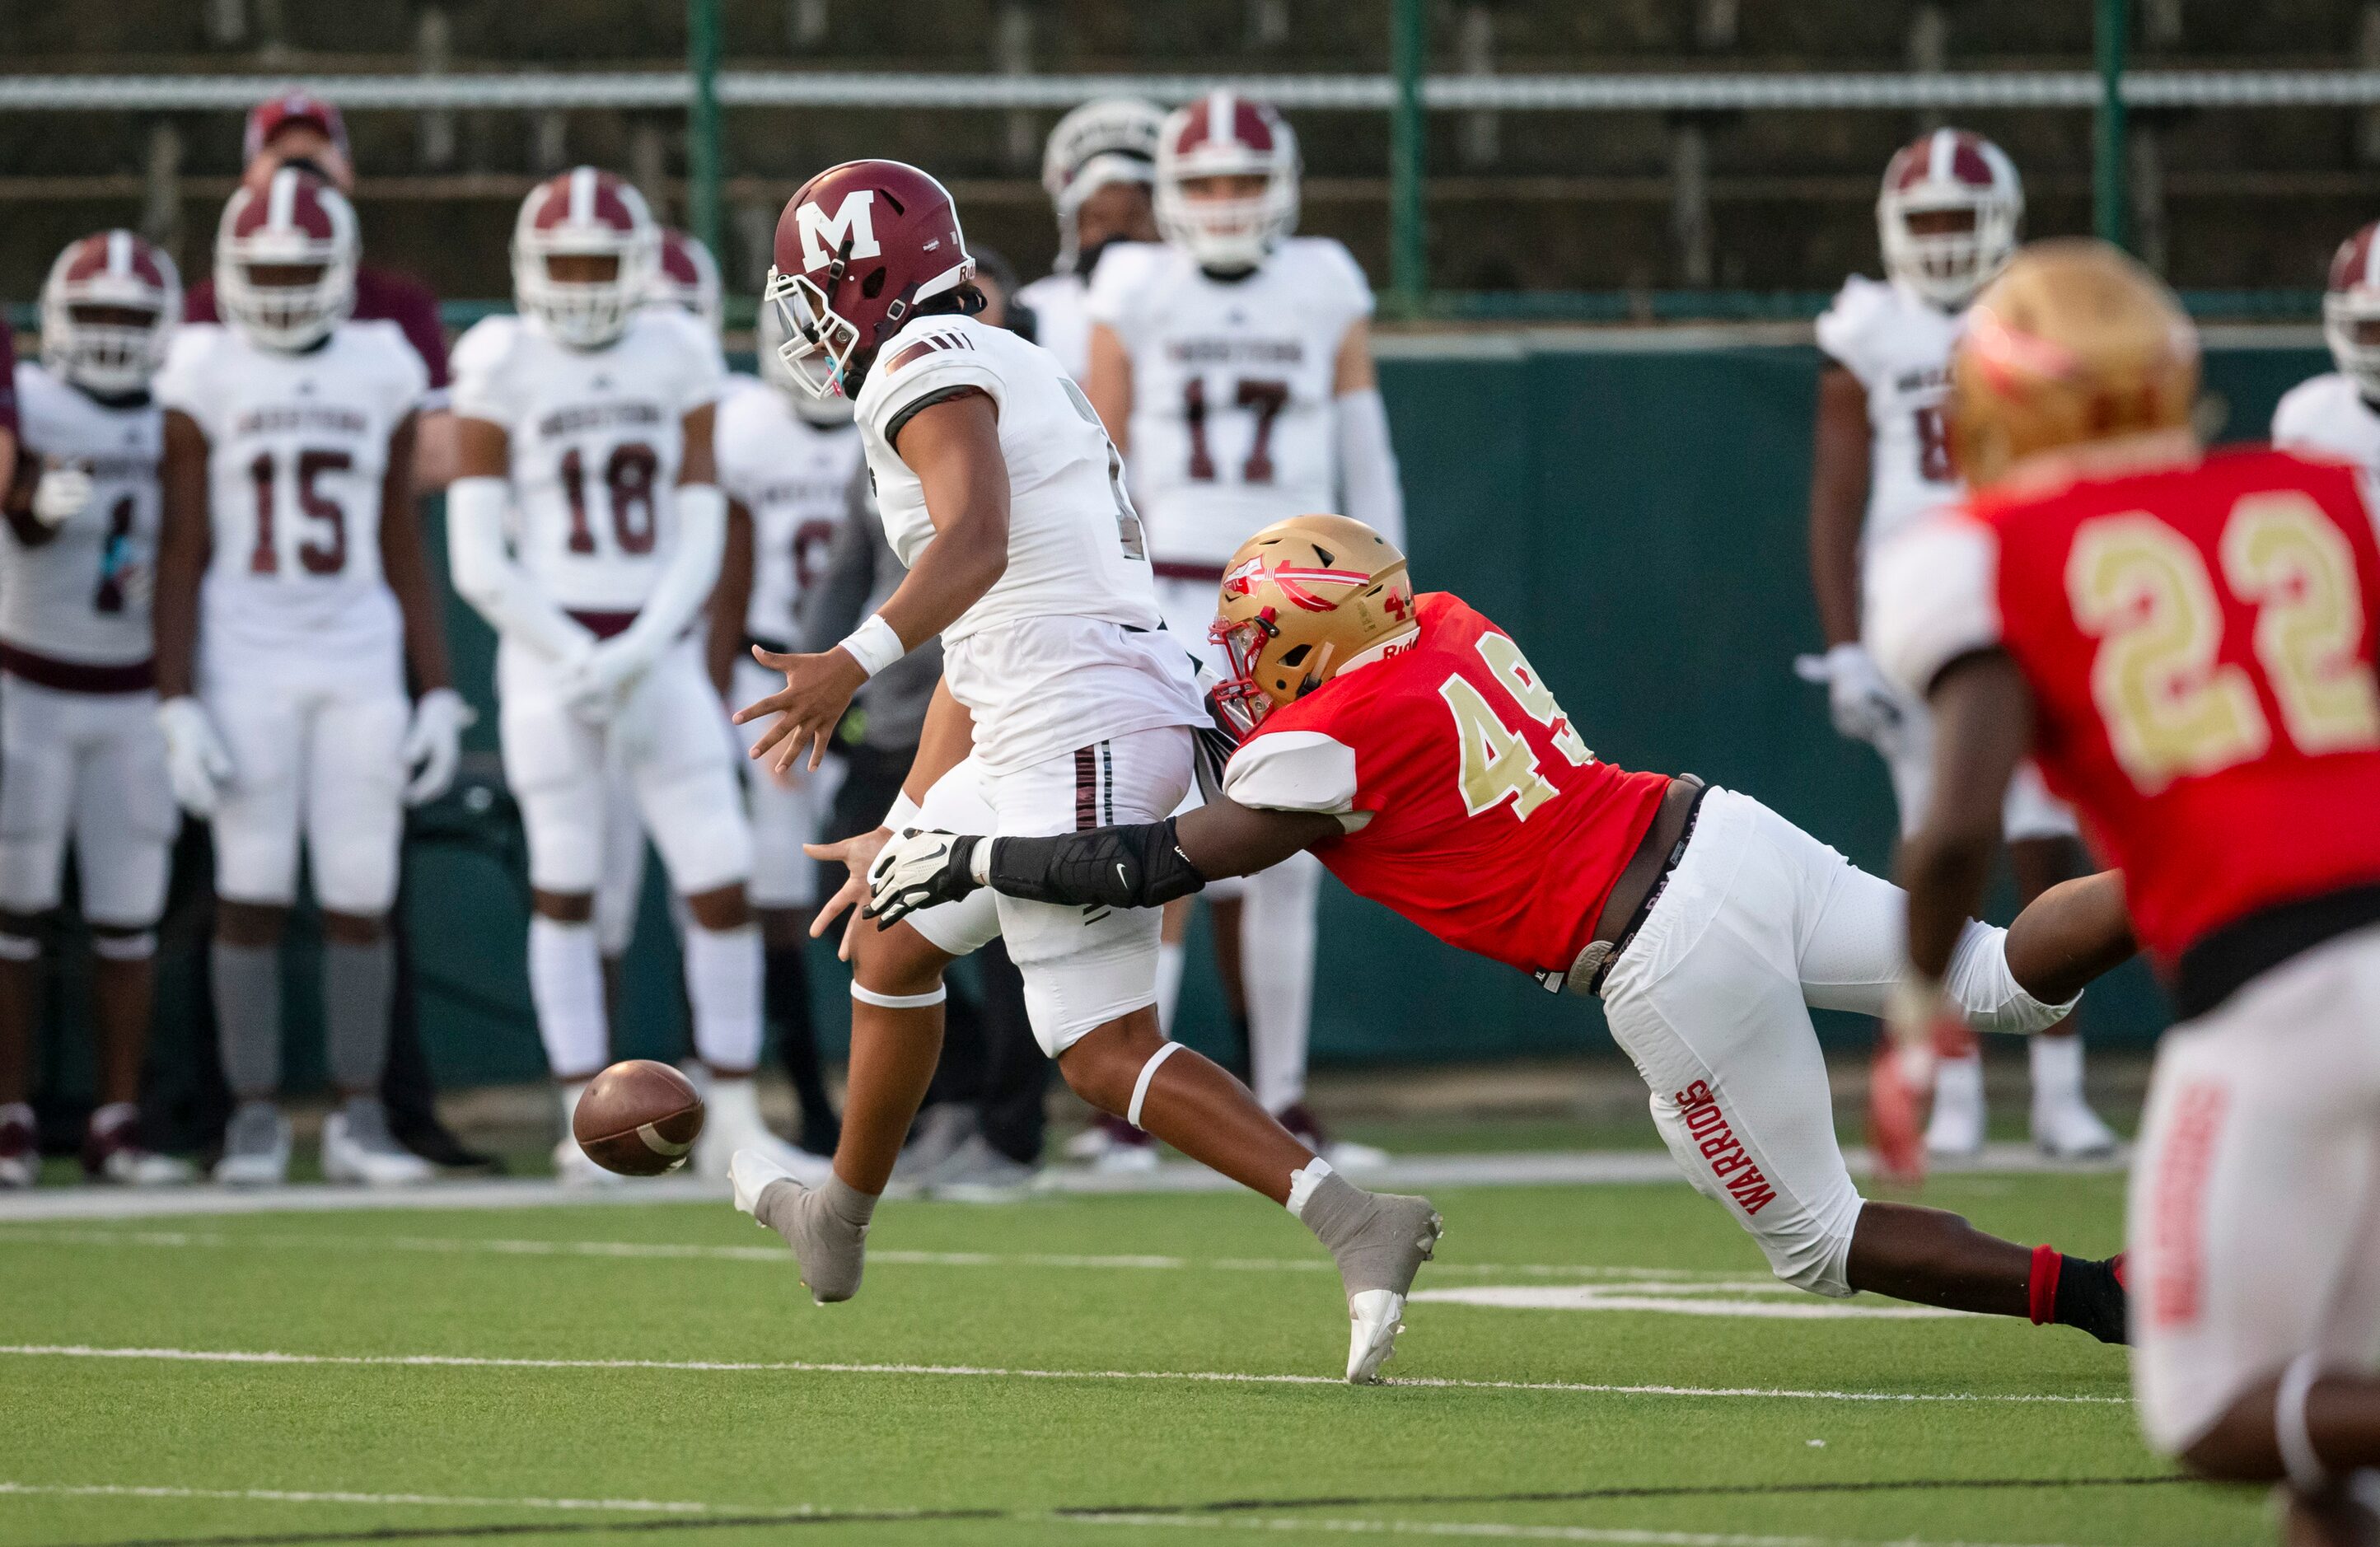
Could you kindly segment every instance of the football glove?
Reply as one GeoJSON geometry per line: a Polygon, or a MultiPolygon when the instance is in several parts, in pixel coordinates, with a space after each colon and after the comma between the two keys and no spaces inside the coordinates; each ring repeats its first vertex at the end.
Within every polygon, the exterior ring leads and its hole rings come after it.
{"type": "Polygon", "coordinates": [[[81,513],[89,504],[93,493],[93,480],[90,472],[80,466],[62,464],[48,465],[41,475],[32,496],[31,513],[42,526],[55,529],[81,513]]]}
{"type": "Polygon", "coordinates": [[[1865,648],[1854,641],[1831,647],[1823,656],[1803,656],[1796,660],[1797,673],[1808,681],[1825,683],[1828,692],[1830,717],[1840,735],[1884,746],[1900,733],[1903,714],[1900,698],[1865,648]]]}
{"type": "Polygon", "coordinates": [[[564,691],[567,701],[582,718],[607,722],[658,659],[660,646],[631,632],[597,644],[569,672],[564,691]]]}
{"type": "Polygon", "coordinates": [[[165,741],[167,772],[177,804],[200,818],[211,816],[217,807],[221,786],[232,778],[235,765],[205,710],[194,697],[185,695],[165,701],[158,707],[157,720],[165,741]]]}
{"type": "Polygon", "coordinates": [[[916,912],[965,898],[985,882],[976,872],[975,860],[979,851],[988,858],[988,840],[978,836],[910,828],[887,844],[868,871],[870,900],[864,912],[887,929],[916,912]]]}
{"type": "Polygon", "coordinates": [[[442,687],[424,693],[415,705],[401,749],[403,763],[413,773],[404,793],[407,806],[419,806],[440,798],[451,785],[459,762],[461,734],[478,716],[453,688],[442,687]]]}

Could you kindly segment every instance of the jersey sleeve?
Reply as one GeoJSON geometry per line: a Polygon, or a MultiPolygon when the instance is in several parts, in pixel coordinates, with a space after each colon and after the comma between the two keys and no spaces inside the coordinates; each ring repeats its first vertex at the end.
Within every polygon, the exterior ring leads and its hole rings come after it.
{"type": "Polygon", "coordinates": [[[683,363],[679,371],[678,394],[681,414],[689,414],[704,406],[720,404],[728,388],[730,380],[722,346],[716,333],[690,314],[673,307],[649,309],[647,316],[657,320],[674,332],[681,344],[683,363]]]}
{"type": "Polygon", "coordinates": [[[518,334],[518,320],[508,317],[489,317],[473,325],[457,342],[451,357],[453,376],[448,403],[457,416],[480,419],[509,428],[513,421],[514,395],[507,391],[508,367],[518,334]]]}
{"type": "Polygon", "coordinates": [[[1861,275],[1850,276],[1825,313],[1815,322],[1816,344],[1832,361],[1853,372],[1864,384],[1872,384],[1874,344],[1884,324],[1890,294],[1889,285],[1861,275]]]}
{"type": "Polygon", "coordinates": [[[1376,298],[1366,274],[1344,245],[1333,238],[1313,238],[1318,257],[1318,268],[1323,274],[1330,296],[1347,309],[1350,325],[1355,320],[1368,319],[1376,312],[1376,298]]]}
{"type": "Polygon", "coordinates": [[[151,385],[152,396],[163,408],[186,414],[212,440],[216,434],[211,407],[214,395],[208,391],[208,365],[224,336],[220,324],[185,324],[176,331],[166,360],[151,385]]]}
{"type": "Polygon", "coordinates": [[[2293,447],[2320,446],[2316,427],[2319,418],[2321,389],[2324,378],[2316,377],[2289,389],[2277,403],[2270,424],[2270,440],[2275,445],[2293,447]]]}
{"type": "Polygon", "coordinates": [[[1154,261],[1167,250],[1157,243],[1118,243],[1102,254],[1085,294],[1084,311],[1089,321],[1121,332],[1127,328],[1154,261]]]}
{"type": "Polygon", "coordinates": [[[856,409],[871,434],[892,447],[908,417],[935,400],[969,388],[984,391],[998,406],[1005,405],[1005,384],[987,351],[978,346],[965,326],[935,325],[943,320],[930,317],[893,339],[868,375],[856,409]]]}
{"type": "Polygon", "coordinates": [[[423,406],[432,385],[430,369],[400,325],[392,320],[376,326],[372,330],[384,362],[383,377],[388,384],[390,415],[393,422],[423,406]]]}
{"type": "Polygon", "coordinates": [[[1998,645],[2004,636],[1998,600],[1998,538],[1989,527],[1961,511],[1946,509],[1894,535],[1878,548],[1870,571],[1864,631],[1864,643],[1886,674],[1910,693],[1924,697],[1943,669],[1961,657],[1998,645]]]}
{"type": "Polygon", "coordinates": [[[1232,755],[1222,774],[1222,794],[1239,804],[1254,808],[1326,814],[1347,819],[1355,816],[1354,803],[1358,787],[1355,756],[1353,748],[1320,731],[1286,730],[1256,734],[1232,755]]]}
{"type": "Polygon", "coordinates": [[[750,491],[755,481],[753,461],[745,454],[757,438],[756,413],[760,405],[754,394],[774,391],[745,375],[729,375],[719,401],[713,431],[713,455],[719,486],[732,498],[751,503],[750,491]]]}

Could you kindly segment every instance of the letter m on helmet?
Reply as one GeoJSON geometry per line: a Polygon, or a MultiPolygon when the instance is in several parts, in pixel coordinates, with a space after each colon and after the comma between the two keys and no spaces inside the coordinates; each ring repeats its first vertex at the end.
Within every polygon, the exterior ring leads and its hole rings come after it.
{"type": "Polygon", "coordinates": [[[805,202],[795,212],[802,241],[805,272],[824,268],[835,258],[846,237],[852,243],[849,259],[877,258],[881,249],[874,233],[872,211],[874,190],[862,188],[847,192],[835,213],[828,216],[817,202],[805,202]]]}

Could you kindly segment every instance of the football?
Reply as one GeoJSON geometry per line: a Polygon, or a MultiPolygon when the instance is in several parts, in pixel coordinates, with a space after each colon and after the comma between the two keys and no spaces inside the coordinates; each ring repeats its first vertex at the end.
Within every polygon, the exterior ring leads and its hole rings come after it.
{"type": "Polygon", "coordinates": [[[589,1159],[609,1171],[630,1176],[656,1176],[683,1165],[704,1124],[705,1107],[693,1084],[677,1069],[653,1060],[633,1059],[613,1064],[595,1076],[577,1103],[573,1120],[574,1138],[589,1159]]]}

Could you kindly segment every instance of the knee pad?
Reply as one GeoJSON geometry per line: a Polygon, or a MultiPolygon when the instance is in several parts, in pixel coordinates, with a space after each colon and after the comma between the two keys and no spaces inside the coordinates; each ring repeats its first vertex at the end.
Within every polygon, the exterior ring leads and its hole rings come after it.
{"type": "Polygon", "coordinates": [[[1847,1263],[1852,1237],[1847,1233],[1838,1236],[1813,1235],[1792,1239],[1758,1237],[1758,1242],[1776,1279],[1803,1290],[1827,1298],[1844,1299],[1857,1292],[1847,1283],[1847,1263]]]}
{"type": "Polygon", "coordinates": [[[694,896],[750,879],[754,840],[731,769],[722,761],[705,761],[657,775],[639,776],[639,798],[653,841],[669,875],[672,889],[681,895],[694,896]]]}
{"type": "Polygon", "coordinates": [[[2036,1033],[2065,1019],[2081,997],[2061,1005],[2046,1005],[2031,996],[2014,979],[2005,954],[2006,929],[1970,920],[1957,943],[1946,976],[1947,988],[1977,1031],[2023,1034],[2036,1033]]]}

